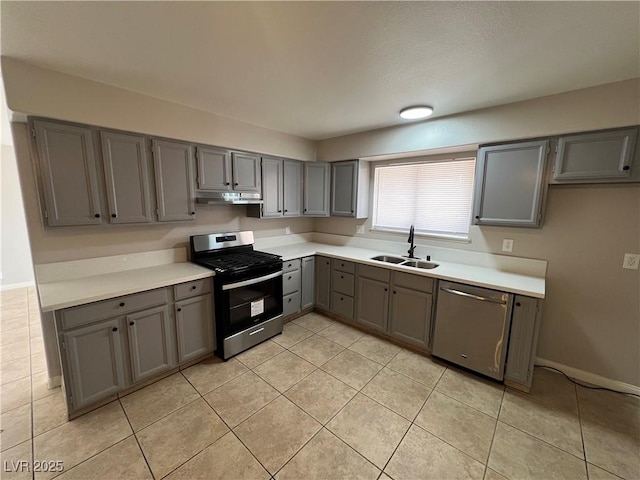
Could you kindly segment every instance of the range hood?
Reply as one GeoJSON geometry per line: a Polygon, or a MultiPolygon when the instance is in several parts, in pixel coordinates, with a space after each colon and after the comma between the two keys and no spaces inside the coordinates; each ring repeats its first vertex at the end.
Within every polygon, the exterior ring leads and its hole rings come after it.
{"type": "Polygon", "coordinates": [[[212,192],[196,191],[196,203],[201,204],[236,204],[240,205],[255,204],[262,204],[263,202],[260,192],[212,192]]]}

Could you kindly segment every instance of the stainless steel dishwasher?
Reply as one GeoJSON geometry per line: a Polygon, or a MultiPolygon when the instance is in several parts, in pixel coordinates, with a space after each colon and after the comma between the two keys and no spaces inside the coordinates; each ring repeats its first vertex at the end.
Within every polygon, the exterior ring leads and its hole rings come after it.
{"type": "Polygon", "coordinates": [[[503,379],[507,340],[509,331],[513,299],[513,294],[449,282],[441,281],[439,287],[433,336],[432,354],[482,374],[499,380],[503,379]]]}

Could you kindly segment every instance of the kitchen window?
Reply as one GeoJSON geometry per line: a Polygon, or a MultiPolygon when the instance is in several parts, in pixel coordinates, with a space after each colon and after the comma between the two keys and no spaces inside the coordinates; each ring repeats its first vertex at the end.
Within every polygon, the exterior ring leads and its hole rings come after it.
{"type": "Polygon", "coordinates": [[[475,165],[475,158],[462,158],[398,164],[380,164],[375,167],[374,199],[373,204],[373,230],[396,232],[407,232],[413,223],[416,234],[463,240],[468,239],[472,205],[475,165]]]}

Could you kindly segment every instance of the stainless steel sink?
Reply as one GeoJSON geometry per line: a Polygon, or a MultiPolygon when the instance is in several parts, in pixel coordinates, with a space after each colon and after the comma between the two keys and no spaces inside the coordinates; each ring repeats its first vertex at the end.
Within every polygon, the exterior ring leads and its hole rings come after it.
{"type": "Polygon", "coordinates": [[[440,265],[435,263],[419,260],[410,259],[405,261],[400,265],[402,266],[406,266],[423,269],[432,269],[437,267],[440,265]]]}
{"type": "Polygon", "coordinates": [[[405,259],[404,258],[385,255],[380,255],[373,257],[370,259],[389,263],[398,264],[399,264],[405,261],[405,259]]]}

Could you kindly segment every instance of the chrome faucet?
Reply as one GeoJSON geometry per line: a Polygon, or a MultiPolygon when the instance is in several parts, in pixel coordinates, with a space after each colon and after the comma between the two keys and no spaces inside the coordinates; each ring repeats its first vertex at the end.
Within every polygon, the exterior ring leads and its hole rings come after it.
{"type": "Polygon", "coordinates": [[[408,251],[408,258],[419,258],[414,256],[415,247],[414,240],[414,225],[412,224],[410,228],[409,234],[408,243],[410,243],[410,247],[408,251]]]}

